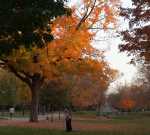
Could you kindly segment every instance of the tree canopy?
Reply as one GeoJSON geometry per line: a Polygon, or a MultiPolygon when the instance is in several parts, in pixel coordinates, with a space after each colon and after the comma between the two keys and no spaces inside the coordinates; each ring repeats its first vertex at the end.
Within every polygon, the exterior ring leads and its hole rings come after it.
{"type": "Polygon", "coordinates": [[[65,1],[61,0],[48,0],[44,1],[40,0],[21,1],[15,0],[10,2],[6,0],[4,3],[0,4],[0,13],[2,13],[1,20],[2,17],[2,22],[0,22],[0,27],[3,29],[0,33],[0,51],[1,49],[0,58],[0,64],[2,68],[6,69],[15,74],[15,75],[29,86],[31,93],[31,121],[38,121],[38,113],[39,93],[43,85],[44,84],[54,80],[64,79],[64,75],[65,76],[69,74],[73,76],[75,75],[79,76],[84,75],[89,72],[94,76],[98,75],[97,80],[102,78],[106,80],[115,77],[111,74],[113,70],[109,66],[105,60],[104,60],[102,52],[97,50],[92,46],[91,42],[96,33],[90,30],[96,23],[100,23],[104,29],[111,24],[111,25],[115,23],[116,13],[116,1],[108,0],[110,1],[94,0],[83,0],[82,4],[82,9],[79,16],[76,7],[68,8],[64,5],[65,1]],[[103,14],[103,18],[99,20],[100,14],[103,14]],[[53,35],[53,40],[51,41],[53,35]],[[107,73],[104,71],[108,71],[107,73]]]}
{"type": "Polygon", "coordinates": [[[51,35],[51,31],[50,24],[53,19],[60,15],[67,14],[69,14],[69,9],[65,8],[64,4],[65,0],[56,0],[58,1],[52,0],[43,0],[45,1],[39,0],[4,0],[6,1],[1,0],[0,3],[0,30],[0,56],[2,56],[9,53],[14,49],[18,49],[20,46],[24,46],[26,48],[33,48],[31,47],[36,46],[40,47],[45,46],[47,42],[52,40],[53,36],[51,35]]]}
{"type": "Polygon", "coordinates": [[[121,33],[123,37],[124,42],[121,46],[120,44],[120,50],[122,51],[126,51],[130,53],[128,54],[132,54],[141,58],[144,58],[144,60],[149,61],[150,59],[150,22],[150,1],[148,0],[132,0],[132,8],[122,8],[121,11],[121,15],[127,19],[129,20],[129,29],[124,31],[121,33]]]}

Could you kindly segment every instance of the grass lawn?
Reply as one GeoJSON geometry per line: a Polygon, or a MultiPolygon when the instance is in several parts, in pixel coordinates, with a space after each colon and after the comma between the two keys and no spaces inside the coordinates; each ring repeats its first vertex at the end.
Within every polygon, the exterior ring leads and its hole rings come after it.
{"type": "Polygon", "coordinates": [[[127,130],[128,131],[112,131],[114,130],[110,131],[89,131],[91,132],[83,131],[75,131],[68,133],[64,132],[66,131],[59,130],[55,130],[41,129],[24,128],[10,127],[0,127],[0,135],[149,135],[150,133],[150,132],[147,132],[143,130],[142,132],[134,131],[135,132],[131,131],[127,130]]]}
{"type": "MultiPolygon", "coordinates": [[[[0,135],[150,135],[150,113],[130,113],[130,114],[115,116],[113,116],[109,119],[98,119],[100,118],[93,119],[89,119],[86,117],[88,119],[81,119],[75,120],[75,121],[85,127],[84,130],[77,128],[77,131],[74,131],[70,133],[67,133],[61,129],[49,130],[51,129],[28,128],[14,127],[6,126],[0,127],[0,135]],[[89,128],[95,127],[98,126],[98,130],[89,130],[89,128]],[[107,128],[102,128],[104,127],[109,127],[107,128]]],[[[77,116],[77,117],[82,117],[84,114],[79,115],[78,113],[77,116]]],[[[90,114],[85,113],[86,116],[90,114]]],[[[73,128],[74,129],[75,129],[74,125],[73,128]]]]}

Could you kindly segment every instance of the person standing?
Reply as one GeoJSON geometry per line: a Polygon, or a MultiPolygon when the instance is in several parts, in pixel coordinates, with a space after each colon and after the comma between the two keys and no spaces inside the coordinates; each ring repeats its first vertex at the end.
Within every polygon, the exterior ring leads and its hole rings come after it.
{"type": "Polygon", "coordinates": [[[72,126],[71,122],[72,118],[71,111],[70,110],[66,108],[64,111],[65,123],[65,127],[67,132],[73,131],[72,130],[72,126]]]}
{"type": "Polygon", "coordinates": [[[15,114],[15,109],[16,108],[12,107],[9,109],[10,117],[12,119],[14,112],[15,114]]]}

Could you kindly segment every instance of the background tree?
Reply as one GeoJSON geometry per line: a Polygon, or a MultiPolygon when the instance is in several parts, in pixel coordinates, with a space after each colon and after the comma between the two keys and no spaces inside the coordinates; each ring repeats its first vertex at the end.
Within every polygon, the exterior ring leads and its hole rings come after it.
{"type": "Polygon", "coordinates": [[[124,98],[124,99],[120,101],[120,105],[122,109],[126,111],[131,111],[134,107],[135,105],[135,101],[129,98],[124,98]]]}
{"type": "Polygon", "coordinates": [[[146,89],[144,85],[133,85],[129,86],[125,85],[127,86],[122,86],[119,88],[118,89],[117,93],[113,93],[109,95],[108,100],[109,104],[113,105],[111,106],[113,107],[120,110],[126,111],[130,111],[135,110],[140,111],[144,109],[144,110],[148,110],[149,108],[149,99],[148,101],[150,94],[148,89],[146,89]]]}
{"type": "Polygon", "coordinates": [[[150,34],[149,36],[150,30],[150,24],[149,26],[150,18],[150,1],[146,0],[142,0],[138,1],[136,0],[132,0],[132,3],[133,7],[131,8],[125,8],[127,9],[122,8],[121,13],[122,16],[129,20],[129,28],[131,29],[126,30],[121,33],[125,42],[125,43],[120,46],[120,50],[122,51],[126,51],[137,56],[144,57],[144,60],[149,61],[150,59],[150,34]]]}
{"type": "Polygon", "coordinates": [[[40,104],[45,107],[45,111],[47,111],[47,112],[51,110],[52,111],[56,110],[60,111],[60,109],[63,109],[69,102],[67,94],[67,90],[65,90],[65,88],[63,84],[61,84],[61,81],[56,81],[56,80],[54,81],[50,81],[45,87],[44,86],[42,91],[41,89],[40,96],[40,104]]]}
{"type": "Polygon", "coordinates": [[[11,73],[4,70],[0,69],[0,94],[1,92],[0,97],[0,103],[1,109],[6,108],[13,106],[14,107],[18,107],[22,109],[23,110],[23,114],[24,114],[24,110],[26,105],[30,106],[29,105],[31,100],[31,96],[30,91],[26,84],[19,79],[14,76],[15,75],[11,73]]]}
{"type": "Polygon", "coordinates": [[[84,66],[87,68],[83,70],[86,71],[85,74],[83,74],[78,77],[76,77],[74,85],[72,85],[71,95],[72,103],[74,106],[82,108],[91,107],[93,106],[94,107],[99,111],[101,106],[105,101],[105,93],[107,90],[110,84],[115,78],[117,74],[116,70],[110,68],[105,61],[98,61],[92,60],[89,62],[93,63],[93,67],[91,66],[92,64],[84,66]]]}
{"type": "MultiPolygon", "coordinates": [[[[120,44],[120,50],[128,52],[128,54],[134,56],[133,61],[133,62],[137,62],[140,66],[140,70],[139,75],[140,73],[140,79],[143,86],[142,86],[143,88],[142,93],[146,93],[143,91],[150,91],[150,85],[149,87],[150,77],[149,71],[150,63],[150,21],[150,1],[148,0],[132,0],[132,8],[121,8],[121,15],[126,19],[128,19],[129,23],[129,29],[125,30],[126,31],[121,32],[124,42],[121,46],[120,44]],[[144,80],[144,84],[143,82],[142,80],[144,80]]],[[[146,98],[147,97],[142,94],[141,94],[142,97],[142,95],[146,98]]]]}
{"type": "Polygon", "coordinates": [[[13,75],[2,70],[0,70],[0,105],[5,106],[15,106],[17,103],[16,94],[17,88],[16,90],[15,77],[13,75]]]}

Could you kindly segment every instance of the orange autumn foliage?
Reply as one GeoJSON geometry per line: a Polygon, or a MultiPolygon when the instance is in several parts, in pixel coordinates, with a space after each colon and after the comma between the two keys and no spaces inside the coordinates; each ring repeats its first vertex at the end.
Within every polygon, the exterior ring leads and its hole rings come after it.
{"type": "MultiPolygon", "coordinates": [[[[14,51],[8,58],[9,64],[14,66],[14,68],[20,72],[24,72],[24,75],[30,76],[36,73],[40,73],[42,77],[43,76],[48,79],[52,79],[56,76],[57,78],[62,71],[73,71],[71,72],[77,71],[77,66],[79,63],[81,70],[79,71],[84,72],[83,64],[82,66],[81,62],[82,63],[86,57],[87,58],[86,63],[88,63],[95,67],[99,68],[99,65],[90,61],[90,59],[101,59],[103,56],[103,54],[92,46],[91,42],[96,33],[88,29],[92,25],[100,22],[103,26],[107,24],[114,23],[116,19],[116,15],[117,11],[115,7],[119,1],[114,1],[110,0],[106,1],[100,0],[96,0],[95,2],[91,0],[84,0],[81,5],[87,8],[81,9],[81,18],[80,19],[76,12],[77,8],[73,7],[71,16],[64,16],[56,18],[51,25],[52,33],[55,39],[51,42],[44,48],[40,49],[41,48],[33,48],[29,51],[25,50],[23,47],[19,49],[14,51]],[[99,21],[99,17],[103,11],[105,15],[105,19],[103,21],[99,21]],[[38,64],[33,61],[33,55],[38,55],[38,64]],[[81,22],[82,18],[85,18],[81,22]],[[80,21],[81,25],[79,26],[80,21]]],[[[102,61],[101,64],[102,67],[102,61]]]]}
{"type": "MultiPolygon", "coordinates": [[[[40,83],[36,83],[38,90],[42,87],[43,83],[50,81],[50,80],[61,79],[63,80],[65,75],[68,74],[73,76],[77,76],[77,78],[82,78],[88,74],[89,74],[89,79],[92,83],[90,88],[79,88],[82,85],[78,85],[79,90],[80,96],[77,101],[77,92],[75,86],[71,89],[74,94],[73,97],[74,103],[84,106],[95,104],[99,100],[99,96],[92,102],[94,96],[98,95],[97,93],[105,91],[109,85],[110,81],[113,80],[116,75],[116,71],[111,69],[108,64],[103,58],[103,52],[96,49],[92,46],[92,40],[96,33],[97,32],[91,31],[92,27],[98,24],[103,28],[107,28],[111,24],[115,25],[116,15],[117,13],[114,7],[116,5],[116,1],[108,0],[107,2],[102,0],[98,0],[93,3],[92,0],[83,1],[82,6],[85,7],[81,12],[81,19],[77,13],[76,15],[77,8],[73,8],[71,16],[67,16],[57,17],[51,24],[51,29],[54,36],[54,40],[45,45],[43,48],[39,48],[33,47],[29,51],[22,47],[14,51],[8,58],[8,63],[10,67],[18,73],[21,77],[25,78],[27,83],[32,86],[33,78],[35,75],[40,83]],[[100,18],[101,15],[104,15],[104,18],[100,18]]],[[[78,83],[82,80],[80,79],[77,81],[78,83]]]]}
{"type": "MultiPolygon", "coordinates": [[[[77,12],[78,8],[76,7],[72,8],[72,14],[69,16],[64,16],[56,18],[54,14],[53,18],[50,18],[51,23],[44,22],[43,14],[47,14],[48,11],[41,13],[40,21],[41,19],[45,28],[41,25],[35,29],[29,29],[28,31],[28,26],[24,28],[21,33],[19,30],[20,26],[16,29],[12,29],[18,39],[16,39],[11,43],[17,42],[17,49],[13,43],[11,48],[16,48],[8,54],[10,56],[4,56],[4,59],[1,59],[0,63],[3,68],[7,69],[20,79],[27,84],[30,90],[31,94],[31,121],[38,122],[38,105],[39,93],[44,84],[52,80],[64,80],[64,75],[78,76],[82,76],[86,74],[90,71],[90,74],[94,74],[90,77],[95,80],[101,84],[106,81],[108,76],[112,73],[108,71],[107,75],[104,74],[106,69],[103,67],[107,62],[103,62],[103,53],[95,49],[92,45],[92,40],[96,33],[92,30],[94,25],[100,25],[102,29],[106,29],[110,25],[115,24],[117,10],[116,6],[115,1],[109,0],[86,0],[81,2],[81,8],[79,9],[80,15],[77,12]],[[40,38],[40,46],[33,40],[30,44],[30,40],[26,50],[25,47],[24,42],[29,40],[32,35],[38,34],[40,38]],[[50,35],[53,34],[54,38],[53,42],[48,42],[49,40],[46,35],[50,35]],[[95,71],[98,71],[99,78],[95,71]],[[21,48],[20,43],[23,44],[21,48]]],[[[37,21],[34,25],[31,20],[30,26],[36,27],[37,21]]],[[[6,40],[9,42],[9,36],[6,31],[6,40]]],[[[36,35],[36,40],[38,37],[36,35]]],[[[12,35],[14,34],[10,32],[12,35]]],[[[35,17],[38,18],[38,16],[35,17]]]]}
{"type": "Polygon", "coordinates": [[[84,63],[82,62],[79,66],[79,75],[73,76],[76,78],[69,79],[68,84],[68,86],[70,90],[71,100],[73,105],[77,107],[81,107],[81,108],[99,104],[99,102],[103,102],[103,96],[101,95],[104,95],[110,83],[115,79],[117,75],[117,71],[110,68],[104,60],[99,61],[95,60],[89,60],[87,59],[84,63]]]}
{"type": "Polygon", "coordinates": [[[120,106],[127,111],[133,109],[135,106],[135,101],[133,99],[127,98],[128,99],[124,99],[120,101],[120,106]]]}
{"type": "Polygon", "coordinates": [[[119,11],[118,13],[118,7],[120,3],[120,1],[118,0],[83,0],[81,5],[81,9],[82,9],[79,14],[80,17],[81,15],[81,19],[82,18],[80,22],[88,22],[89,26],[89,28],[92,28],[93,26],[97,26],[105,29],[109,27],[109,24],[114,25],[115,27],[116,23],[116,19],[118,15],[119,11]]]}

